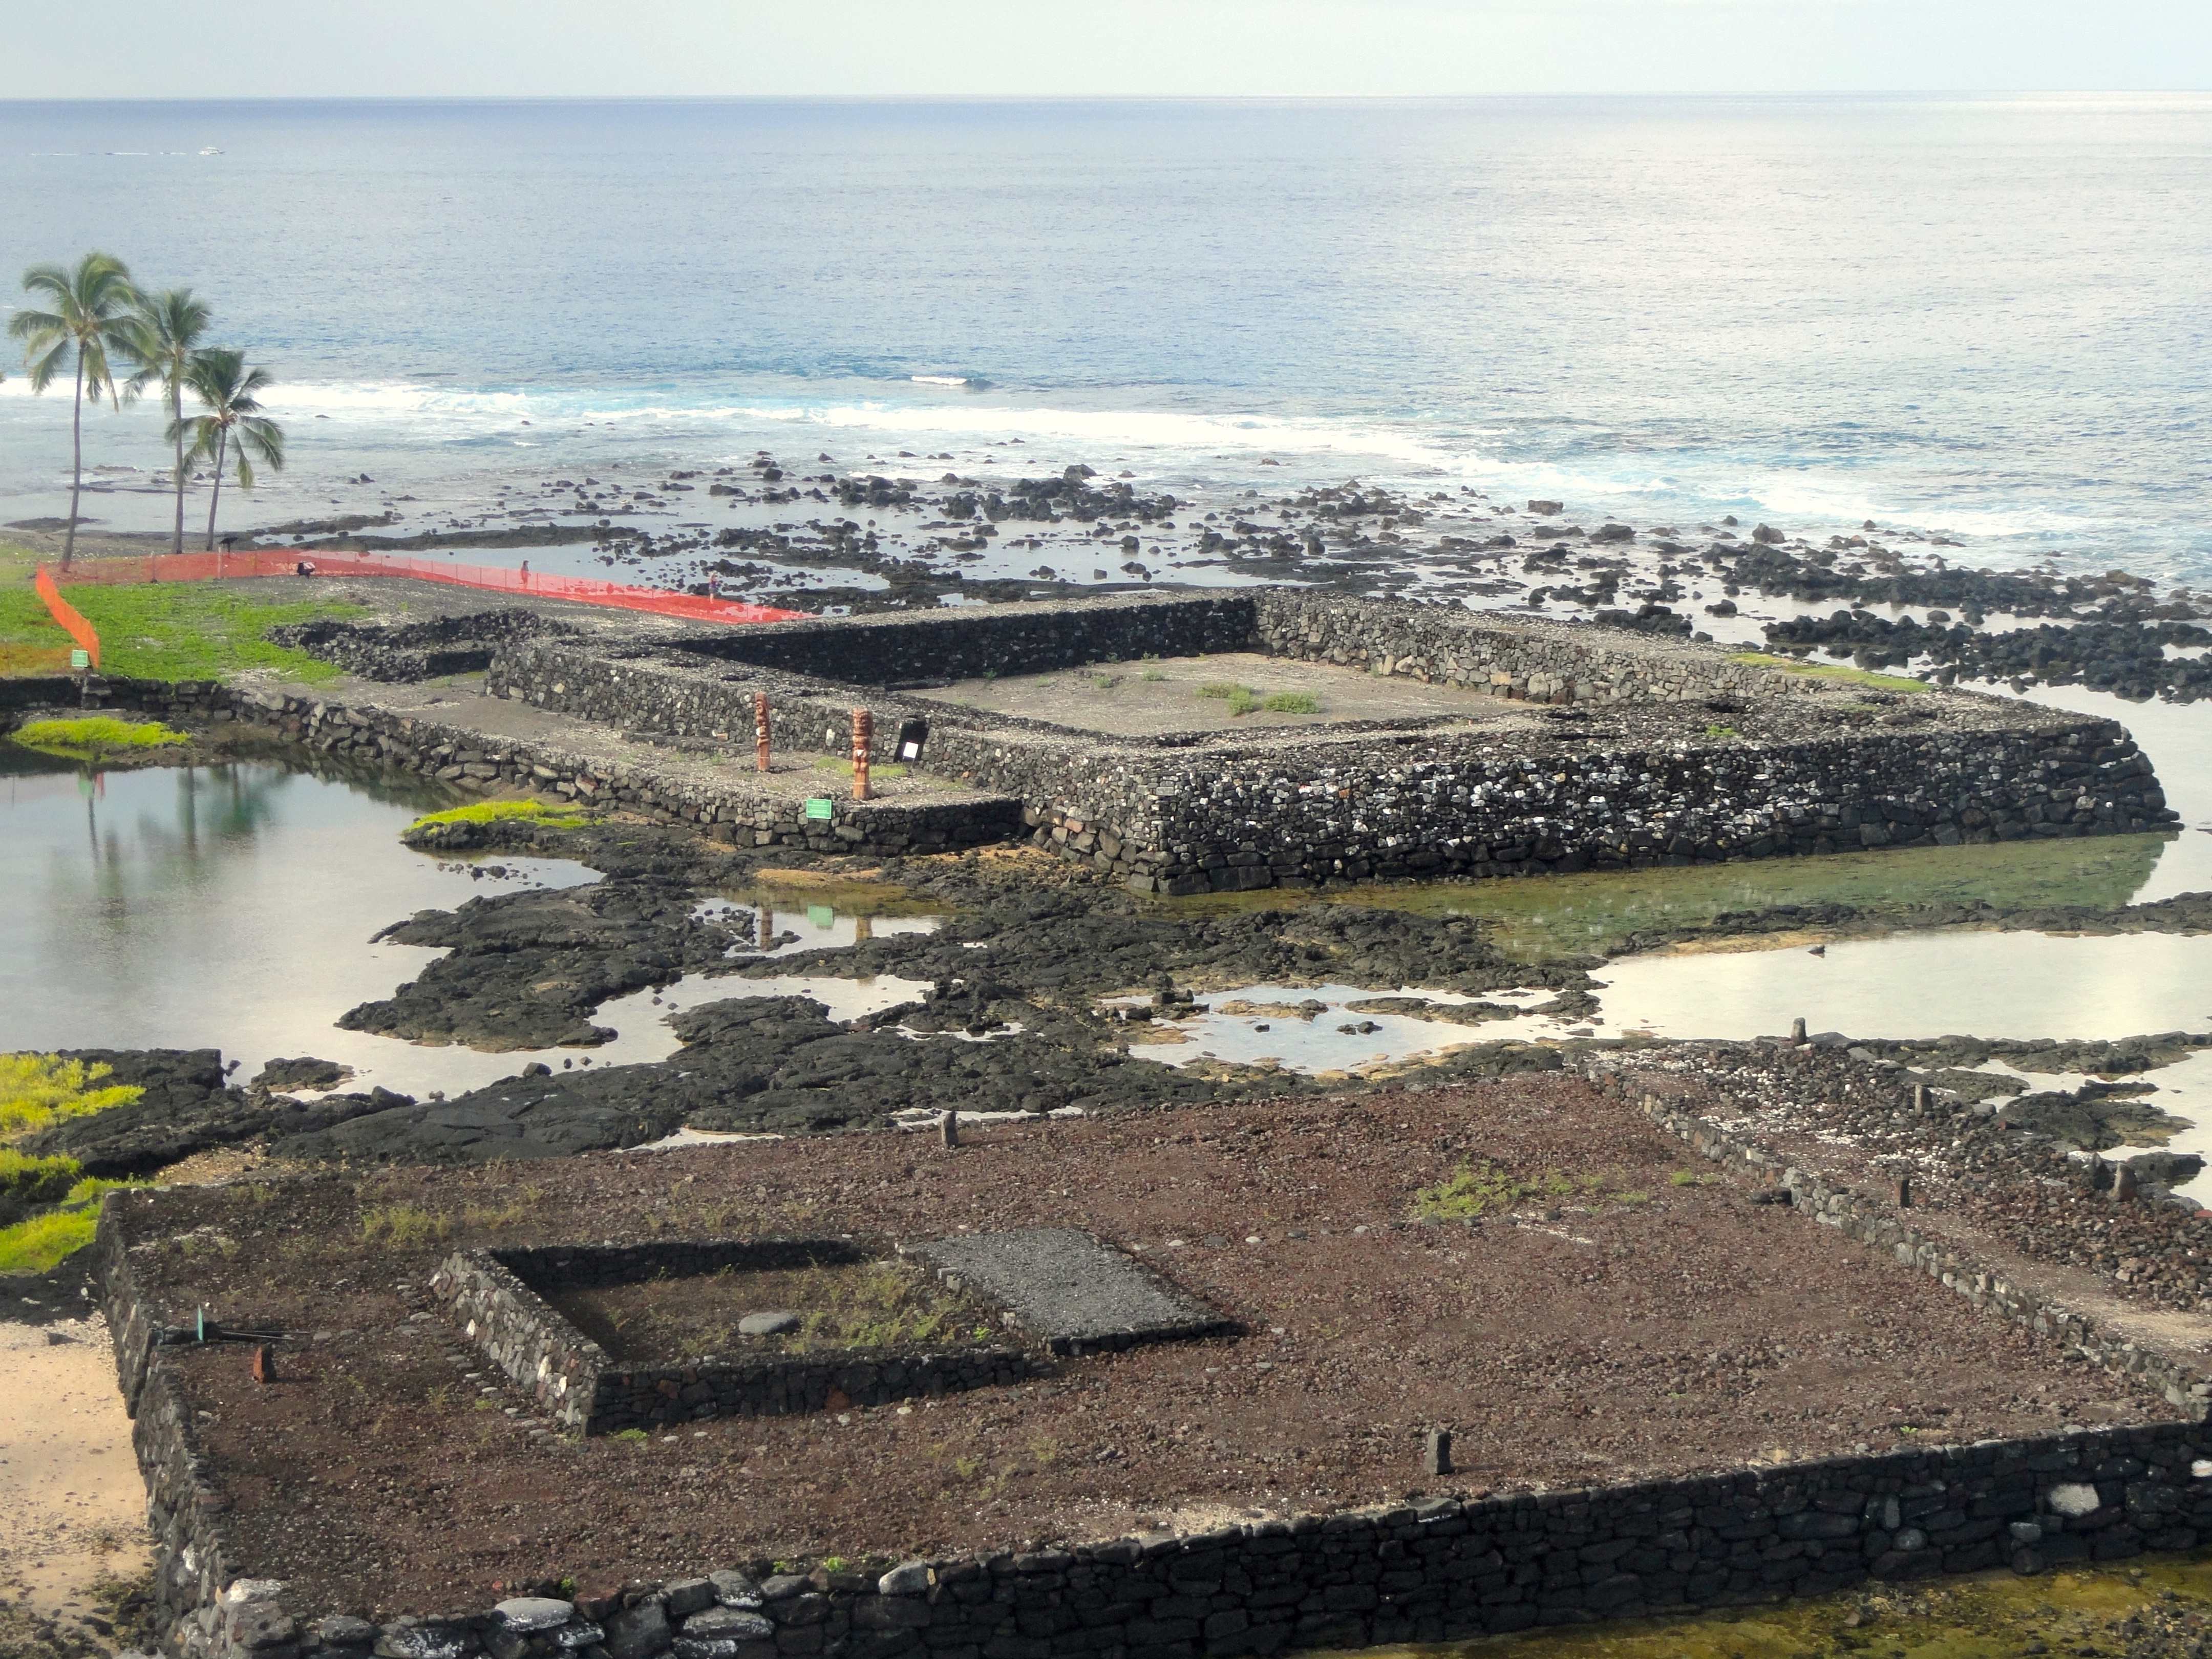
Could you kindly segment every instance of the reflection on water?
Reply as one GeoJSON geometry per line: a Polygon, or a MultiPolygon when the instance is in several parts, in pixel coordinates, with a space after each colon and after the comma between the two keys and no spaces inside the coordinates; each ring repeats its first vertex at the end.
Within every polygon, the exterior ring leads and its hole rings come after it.
{"type": "MultiPolygon", "coordinates": [[[[1554,994],[1535,989],[1490,992],[1480,997],[1405,988],[1392,994],[1336,983],[1297,988],[1263,983],[1206,998],[1200,1012],[1178,1019],[1163,1016],[1132,1026],[1132,1057],[1181,1067],[1203,1060],[1273,1067],[1305,1075],[1354,1074],[1480,1042],[1560,1038],[1570,1029],[1587,1030],[1582,1021],[1528,1013],[1468,1021],[1427,1018],[1362,1006],[1391,996],[1416,998],[1442,1010],[1486,1004],[1501,1010],[1532,1007],[1550,1002],[1554,994]]],[[[1109,1010],[1149,1001],[1144,998],[1117,998],[1101,1005],[1109,1010]]]]}
{"type": "Polygon", "coordinates": [[[820,949],[846,947],[872,938],[935,932],[950,912],[948,906],[891,884],[861,880],[819,880],[753,884],[727,890],[727,899],[702,903],[695,914],[729,921],[742,921],[741,910],[751,910],[751,950],[732,954],[779,956],[820,949]]]}
{"type": "Polygon", "coordinates": [[[1792,1018],[1804,1017],[1810,1030],[1902,1039],[1946,1036],[2112,1039],[2146,1033],[2212,1028],[2212,938],[2154,934],[2089,937],[1954,931],[1836,943],[1818,957],[1803,949],[1670,953],[1622,958],[1599,969],[1603,1011],[1614,1027],[1669,1037],[1739,1038],[1788,1032],[1792,1018]]]}
{"type": "MultiPolygon", "coordinates": [[[[0,1049],[220,1046],[246,1078],[273,1055],[314,1054],[355,1066],[362,1080],[411,1092],[471,1086],[512,1073],[519,1058],[430,1049],[333,1029],[337,1015],[414,977],[437,951],[367,941],[380,929],[419,908],[453,907],[486,890],[463,868],[405,849],[397,834],[420,811],[446,803],[442,794],[400,777],[318,776],[264,762],[100,773],[22,763],[20,751],[0,781],[0,881],[10,900],[0,911],[0,1049]]],[[[595,878],[573,862],[504,859],[511,879],[564,887],[595,878]]]]}

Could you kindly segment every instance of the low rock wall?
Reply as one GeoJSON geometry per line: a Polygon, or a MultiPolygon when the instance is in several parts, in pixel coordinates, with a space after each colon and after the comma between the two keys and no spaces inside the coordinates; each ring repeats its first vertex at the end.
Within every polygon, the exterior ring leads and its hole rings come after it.
{"type": "Polygon", "coordinates": [[[1016,1349],[1000,1346],[913,1352],[869,1350],[836,1355],[779,1355],[744,1362],[725,1358],[653,1367],[617,1359],[545,1302],[543,1292],[561,1285],[601,1285],[737,1267],[757,1271],[801,1267],[823,1259],[866,1260],[866,1253],[839,1241],[717,1241],[607,1248],[585,1247],[456,1252],[442,1264],[430,1283],[471,1340],[563,1426],[590,1436],[723,1417],[799,1414],[1028,1382],[1048,1367],[1016,1349]]]}
{"type": "Polygon", "coordinates": [[[1938,1280],[1979,1309],[2033,1329],[2106,1370],[2136,1377],[2159,1390],[2169,1402],[2202,1420],[2212,1407],[2212,1376],[2100,1326],[2078,1311],[2018,1285],[1953,1243],[1916,1228],[1893,1201],[1841,1188],[1767,1150],[1752,1135],[1736,1133],[1684,1109],[1679,1103],[1681,1081],[1663,1073],[1624,1074],[1601,1065],[1592,1078],[1622,1098],[1635,1098],[1652,1121],[1685,1141],[1706,1159],[1787,1189],[1795,1210],[1938,1280]]]}
{"type": "Polygon", "coordinates": [[[1734,664],[1714,650],[1600,628],[1516,620],[1510,623],[1458,607],[1314,594],[1293,588],[1270,588],[1255,596],[1254,647],[1273,655],[1352,666],[1378,675],[1485,690],[1493,696],[1547,704],[1682,702],[1724,697],[1772,697],[1809,690],[1811,684],[1753,665],[1734,664]]]}
{"type": "Polygon", "coordinates": [[[1076,664],[1252,649],[1255,611],[1248,594],[1126,595],[1070,602],[997,605],[721,629],[690,636],[688,648],[714,659],[871,688],[934,684],[981,676],[1045,672],[1076,664]]]}
{"type": "MultiPolygon", "coordinates": [[[[532,1597],[467,1612],[401,1616],[380,1624],[305,1603],[283,1583],[256,1577],[229,1543],[221,1493],[198,1451],[124,1249],[118,1194],[107,1199],[95,1248],[156,1540],[157,1589],[180,1659],[549,1659],[573,1650],[611,1658],[1057,1659],[1099,1655],[1187,1659],[1468,1638],[1550,1625],[1719,1607],[1832,1592],[1865,1582],[2131,1558],[2148,1550],[2187,1550],[2212,1532],[2212,1438],[2202,1423],[2179,1422],[1749,1468],[1698,1477],[1499,1496],[1436,1496],[1376,1509],[1055,1547],[909,1561],[881,1571],[769,1575],[774,1563],[702,1564],[702,1577],[659,1585],[610,1579],[579,1587],[572,1601],[532,1597]]],[[[1748,1157],[1751,1151],[1651,1097],[1646,1109],[1715,1155],[1748,1157]]],[[[1858,1207],[1801,1180],[1808,1213],[1849,1229],[1858,1207]]],[[[2033,1319],[2032,1309],[1970,1289],[2000,1316],[2033,1319]]],[[[2084,1350],[2102,1363],[2144,1369],[2109,1345],[2084,1350]]]]}
{"type": "Polygon", "coordinates": [[[1139,889],[1174,894],[1369,878],[1513,875],[1715,862],[1773,856],[2144,831],[2172,821],[2149,761],[2117,723],[2082,718],[2059,730],[1871,731],[1846,738],[1753,744],[1727,739],[1594,752],[1542,754],[1468,741],[1416,752],[1372,746],[1310,752],[1299,769],[1257,763],[1190,769],[1159,780],[1156,815],[1133,823],[1080,805],[1037,826],[1073,849],[1098,861],[1106,843],[1085,848],[1080,833],[1115,834],[1122,848],[1107,864],[1139,889]]]}
{"type": "Polygon", "coordinates": [[[906,804],[831,798],[831,817],[811,820],[799,800],[764,799],[737,782],[722,790],[684,782],[644,767],[611,766],[549,746],[514,742],[416,717],[302,696],[230,688],[220,684],[115,679],[98,684],[105,703],[207,729],[233,724],[327,752],[433,778],[467,795],[532,789],[588,804],[617,806],[659,822],[691,824],[714,839],[754,846],[790,846],[877,856],[942,852],[1003,841],[1023,832],[1018,800],[981,794],[971,799],[906,804]]]}

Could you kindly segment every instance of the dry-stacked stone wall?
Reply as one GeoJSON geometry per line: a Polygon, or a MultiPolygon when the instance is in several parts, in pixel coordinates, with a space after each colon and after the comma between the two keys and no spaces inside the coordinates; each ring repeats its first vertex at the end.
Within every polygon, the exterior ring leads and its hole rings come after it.
{"type": "Polygon", "coordinates": [[[848,852],[875,856],[942,852],[1001,841],[1024,832],[1018,799],[979,793],[971,799],[912,803],[831,799],[831,817],[809,819],[799,800],[762,797],[737,781],[721,787],[683,781],[650,767],[607,764],[551,746],[489,738],[479,732],[370,707],[283,692],[238,690],[216,684],[115,679],[97,683],[103,702],[204,729],[235,725],[348,759],[417,774],[468,794],[532,791],[638,813],[661,823],[690,823],[712,838],[754,846],[803,846],[818,852],[848,852]]]}
{"type": "Polygon", "coordinates": [[[2212,1407],[2212,1376],[2172,1356],[2162,1354],[1985,1267],[1957,1243],[1915,1227],[1893,1200],[1851,1190],[1788,1162],[1751,1135],[1729,1129],[1686,1109],[1682,1079],[1663,1073],[1625,1072],[1602,1060],[1588,1068],[1592,1079],[1622,1098],[1637,1100],[1646,1115],[1709,1160],[1783,1188],[1797,1212],[1937,1280],[1981,1310],[2028,1328],[2108,1371],[2135,1376],[2159,1390],[2169,1402],[2202,1420],[2212,1407]]]}
{"type": "Polygon", "coordinates": [[[750,750],[755,691],[767,690],[779,752],[848,753],[854,705],[872,707],[877,759],[890,763],[903,719],[931,719],[924,768],[975,792],[911,805],[833,799],[829,820],[807,819],[802,802],[749,791],[738,769],[713,786],[507,742],[412,717],[284,694],[118,682],[115,701],[185,719],[246,720],[315,746],[435,776],[465,792],[526,787],[688,823],[729,842],[883,855],[940,851],[1024,836],[1148,891],[1174,895],[1375,878],[1509,875],[2159,830],[2174,821],[2150,762],[2118,724],[1954,693],[1918,693],[1878,720],[1832,724],[1815,680],[1736,663],[1710,647],[1553,623],[1508,623],[1443,607],[1264,591],[1230,596],[1169,596],[727,629],[670,647],[520,637],[499,648],[487,691],[682,747],[750,750]],[[880,689],[909,670],[1018,672],[1088,659],[1227,647],[1259,648],[1480,689],[1510,702],[1601,708],[1611,735],[1582,737],[1581,708],[1471,731],[1309,728],[1271,737],[1116,738],[963,710],[880,689]],[[1757,742],[1736,735],[1727,710],[1752,706],[1782,715],[1757,742]],[[740,648],[787,665],[738,665],[740,648]]]}
{"type": "Polygon", "coordinates": [[[1355,667],[1374,674],[1481,690],[1496,696],[1547,704],[1680,702],[1722,696],[1771,697],[1804,693],[1811,684],[1740,663],[1710,647],[1595,628],[1533,621],[1508,622],[1455,607],[1309,594],[1296,589],[1267,589],[1255,596],[1254,648],[1278,656],[1355,667]]]}
{"type": "Polygon", "coordinates": [[[1094,600],[988,606],[720,629],[690,636],[689,648],[715,659],[860,686],[937,685],[969,678],[1051,671],[1075,664],[1136,659],[1145,654],[1178,657],[1254,648],[1255,610],[1246,594],[1117,595],[1094,600]]]}
{"type": "MultiPolygon", "coordinates": [[[[1814,728],[1787,739],[1747,742],[1707,709],[1809,705],[1820,682],[1740,663],[1708,647],[1551,623],[1506,623],[1443,607],[1267,592],[1222,599],[1119,599],[1094,614],[1078,604],[1025,608],[1005,672],[1068,665],[1107,638],[1129,655],[1249,617],[1251,632],[1238,645],[1478,689],[1509,701],[1649,711],[1612,743],[1517,728],[1496,734],[1308,729],[1270,738],[1115,739],[875,695],[877,753],[887,760],[901,719],[930,714],[927,768],[1019,801],[1032,839],[1149,890],[1175,895],[1382,878],[1509,875],[2142,830],[2172,821],[2150,762],[2117,723],[1964,699],[1944,704],[1948,717],[1814,728]]],[[[738,742],[750,730],[754,690],[769,688],[778,746],[842,753],[855,693],[815,680],[726,673],[686,648],[604,657],[564,641],[518,644],[493,665],[496,692],[627,728],[738,742]]],[[[933,640],[942,619],[871,618],[865,658],[907,661],[886,643],[910,626],[933,640]]],[[[817,652],[842,623],[787,624],[817,652]]]]}
{"type": "Polygon", "coordinates": [[[430,1285],[471,1340],[562,1426],[591,1436],[721,1417],[798,1414],[1029,1382],[1043,1364],[1016,1348],[995,1345],[950,1350],[863,1352],[649,1365],[617,1359],[545,1301],[543,1291],[716,1273],[725,1268],[764,1271],[869,1258],[843,1241],[714,1240],[623,1247],[574,1247],[456,1252],[440,1267],[430,1285]]]}
{"type": "MultiPolygon", "coordinates": [[[[157,1589],[183,1659],[549,1659],[569,1650],[614,1659],[764,1659],[787,1655],[860,1659],[1052,1659],[1102,1653],[1184,1659],[1467,1638],[1554,1624],[1723,1607],[1840,1590],[1864,1582],[2128,1559],[2148,1550],[2188,1550],[2212,1533],[2212,1434],[2190,1420],[1743,1469],[1696,1477],[1469,1498],[1444,1493],[1383,1508],[1047,1548],[908,1561],[884,1571],[771,1574],[771,1562],[703,1563],[696,1579],[580,1585],[574,1599],[522,1598],[465,1613],[414,1613],[379,1624],[306,1603],[240,1559],[228,1537],[222,1498],[162,1358],[158,1321],[136,1287],[118,1194],[107,1200],[95,1248],[157,1542],[157,1589]]],[[[1891,1234],[1863,1201],[1783,1170],[1808,1213],[1922,1266],[1926,1242],[1891,1234]]],[[[1755,1150],[1667,1103],[1648,1079],[1622,1075],[1615,1084],[1708,1153],[1761,1168],[1755,1150]]],[[[1940,1272],[1994,1316],[2074,1328],[1950,1251],[1940,1272]]],[[[2091,1340],[2083,1354],[2114,1370],[2152,1372],[2172,1361],[2125,1345],[2091,1340]]]]}
{"type": "Polygon", "coordinates": [[[1366,878],[1512,875],[1714,862],[1771,856],[2147,830],[2172,821],[2150,763],[2117,723],[2082,719],[2054,730],[1869,730],[1852,736],[1755,744],[1729,738],[1561,752],[1475,741],[1306,751],[1299,766],[1190,767],[1160,781],[1155,815],[1134,822],[1078,805],[1047,830],[1057,839],[1071,819],[1085,831],[1120,840],[1110,862],[1141,890],[1182,893],[1366,878]]]}

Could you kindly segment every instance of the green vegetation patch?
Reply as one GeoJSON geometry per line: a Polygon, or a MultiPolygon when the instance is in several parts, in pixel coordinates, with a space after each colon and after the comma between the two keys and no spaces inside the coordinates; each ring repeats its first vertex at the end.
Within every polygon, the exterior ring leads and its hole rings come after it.
{"type": "Polygon", "coordinates": [[[0,1198],[27,1206],[56,1203],[65,1198],[80,1178],[79,1161],[65,1156],[31,1157],[12,1147],[0,1147],[0,1198]]]}
{"type": "Polygon", "coordinates": [[[771,1272],[722,1271],[716,1273],[665,1278],[639,1284],[573,1289],[553,1296],[554,1304],[571,1322],[618,1357],[664,1361],[768,1352],[801,1353],[883,1348],[935,1348],[989,1342],[995,1335],[988,1310],[902,1261],[826,1264],[771,1272]],[[744,1315],[786,1310],[799,1319],[798,1329],[771,1338],[742,1338],[734,1328],[744,1315]]]}
{"type": "Polygon", "coordinates": [[[1927,926],[1931,906],[1939,920],[1954,907],[1986,905],[2008,911],[2075,905],[2100,908],[2124,906],[2149,877],[2171,836],[2143,835],[1882,850],[1640,871],[1587,872],[1534,880],[1372,884],[1329,894],[1282,888],[1144,902],[1149,912],[1182,916],[1291,909],[1308,903],[1344,903],[1477,921],[1488,939],[1515,961],[1536,963],[1571,955],[1616,953],[1633,934],[1685,934],[1715,926],[1736,933],[1740,916],[1747,948],[1762,948],[1751,934],[1781,929],[1873,933],[1887,927],[1927,926]],[[1823,908],[1848,906],[1848,922],[1824,920],[1823,908]]]}
{"type": "Polygon", "coordinates": [[[184,744],[190,741],[189,734],[167,727],[160,722],[130,722],[109,715],[34,720],[18,727],[11,735],[15,743],[40,751],[71,758],[97,759],[121,753],[184,744]]]}
{"type": "Polygon", "coordinates": [[[2007,1659],[2023,1654],[2160,1655],[2194,1652],[2212,1615],[2212,1547],[2185,1553],[2146,1555],[2136,1560],[2020,1577],[2008,1571],[1931,1583],[1872,1583],[1838,1594],[1698,1614],[1553,1627],[1496,1640],[1420,1649],[1398,1645],[1362,1649],[1358,1659],[1434,1659],[1440,1655],[1512,1654],[1515,1659],[1808,1659],[1812,1656],[1865,1656],[1865,1659],[2007,1659]]]}
{"type": "Polygon", "coordinates": [[[1775,670],[1832,681],[1906,692],[1924,692],[1932,689],[1925,682],[1914,678],[1862,670],[1841,665],[1817,664],[1765,653],[1748,652],[1731,653],[1728,660],[1741,665],[1775,670]]]}
{"type": "Polygon", "coordinates": [[[86,1178],[74,1183],[59,1206],[0,1231],[0,1274],[43,1273],[51,1270],[68,1255],[90,1243],[96,1233],[100,1201],[108,1192],[143,1186],[149,1183],[86,1178]]]}
{"type": "MultiPolygon", "coordinates": [[[[0,1197],[18,1204],[56,1206],[0,1230],[0,1274],[43,1273],[93,1239],[100,1200],[107,1191],[139,1184],[82,1177],[76,1160],[65,1157],[33,1157],[13,1146],[0,1146],[0,1197]]],[[[46,1054],[0,1054],[0,1139],[19,1140],[55,1123],[137,1101],[143,1090],[133,1085],[98,1086],[112,1069],[46,1054]]]]}
{"type": "MultiPolygon", "coordinates": [[[[226,581],[70,585],[64,595],[100,635],[103,672],[125,677],[173,681],[214,681],[245,669],[270,669],[304,682],[329,681],[341,675],[337,665],[269,643],[264,636],[271,627],[326,617],[349,618],[366,614],[366,607],[331,599],[274,604],[226,581]]],[[[65,648],[72,643],[28,583],[29,565],[10,558],[0,570],[0,646],[65,648]]]]}
{"type": "Polygon", "coordinates": [[[1225,700],[1231,717],[1239,717],[1259,709],[1282,713],[1312,714],[1320,712],[1319,700],[1313,694],[1304,692],[1280,692],[1263,695],[1249,687],[1229,682],[1210,682],[1199,686],[1197,695],[1203,698],[1225,700]]]}
{"type": "Polygon", "coordinates": [[[1427,1220],[1474,1219],[1489,1213],[1509,1210],[1530,1200],[1562,1201],[1571,1199],[1588,1204],[1609,1203],[1632,1205],[1647,1201],[1648,1194],[1619,1187],[1608,1191],[1606,1175],[1571,1175],[1557,1170],[1524,1178],[1486,1162],[1479,1169],[1463,1163],[1448,1179],[1415,1192],[1413,1206],[1413,1218],[1427,1220]]]}
{"type": "Polygon", "coordinates": [[[137,1101],[143,1091],[136,1085],[94,1086],[112,1073],[110,1066],[45,1054],[21,1053],[0,1054],[0,1138],[19,1139],[66,1119],[84,1115],[137,1101]]]}
{"type": "Polygon", "coordinates": [[[97,1225],[96,1212],[87,1209],[53,1210],[0,1231],[0,1274],[40,1274],[50,1271],[65,1257],[93,1242],[97,1225]]]}
{"type": "Polygon", "coordinates": [[[572,825],[580,821],[583,809],[567,803],[549,803],[534,798],[519,800],[481,801],[429,813],[415,819],[403,834],[440,824],[462,823],[480,824],[509,821],[527,821],[556,826],[572,825]]]}

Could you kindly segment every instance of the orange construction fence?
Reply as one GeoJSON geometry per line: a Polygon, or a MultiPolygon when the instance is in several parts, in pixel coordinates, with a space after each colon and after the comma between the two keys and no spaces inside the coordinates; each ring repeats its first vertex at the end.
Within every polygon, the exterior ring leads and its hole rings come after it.
{"type": "Polygon", "coordinates": [[[92,667],[98,668],[100,663],[100,646],[99,635],[88,620],[62,597],[48,568],[41,564],[34,574],[33,587],[58,623],[88,653],[92,667]]]}
{"type": "MultiPolygon", "coordinates": [[[[301,562],[312,566],[315,574],[404,577],[486,590],[641,611],[697,621],[743,624],[804,619],[806,613],[592,579],[380,554],[330,553],[309,550],[262,550],[251,551],[155,555],[79,561],[61,574],[63,580],[73,583],[114,584],[297,575],[301,562]]],[[[56,593],[47,602],[58,618],[66,605],[56,593]]],[[[95,635],[91,648],[98,662],[95,635]]]]}

